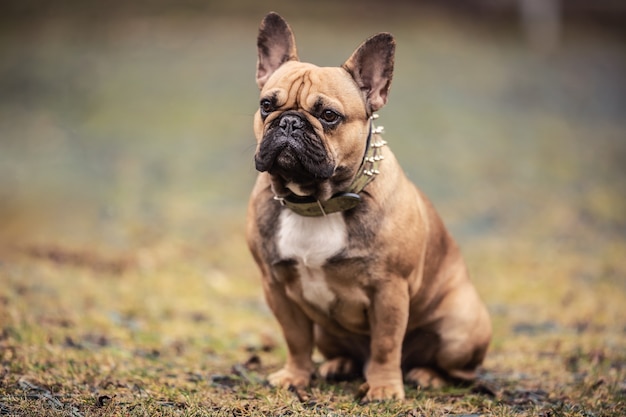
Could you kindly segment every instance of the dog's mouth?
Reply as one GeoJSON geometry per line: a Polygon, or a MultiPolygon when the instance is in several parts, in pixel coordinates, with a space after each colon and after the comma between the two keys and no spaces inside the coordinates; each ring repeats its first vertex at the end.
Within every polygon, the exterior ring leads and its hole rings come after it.
{"type": "Polygon", "coordinates": [[[282,178],[287,183],[296,183],[302,186],[311,185],[320,181],[326,180],[332,176],[333,171],[333,167],[323,159],[312,157],[310,153],[300,148],[300,144],[292,144],[293,140],[286,140],[275,149],[269,150],[263,154],[259,153],[255,160],[257,170],[261,172],[267,171],[273,176],[282,178]]]}
{"type": "Polygon", "coordinates": [[[270,125],[255,157],[256,169],[261,172],[269,172],[272,176],[281,178],[285,184],[295,183],[302,187],[307,187],[328,179],[334,174],[334,164],[329,157],[322,140],[314,133],[313,129],[305,119],[294,112],[287,112],[270,125]]]}

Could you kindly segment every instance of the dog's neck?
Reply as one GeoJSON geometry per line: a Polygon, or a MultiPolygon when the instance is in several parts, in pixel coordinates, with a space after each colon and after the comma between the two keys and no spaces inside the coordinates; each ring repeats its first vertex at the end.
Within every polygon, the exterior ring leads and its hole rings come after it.
{"type": "Polygon", "coordinates": [[[283,197],[274,196],[283,205],[299,215],[309,217],[314,217],[325,216],[332,213],[346,211],[356,207],[361,201],[360,193],[379,173],[380,162],[384,159],[381,148],[388,144],[380,136],[384,130],[382,126],[374,127],[373,120],[379,116],[375,114],[370,117],[370,123],[365,152],[360,166],[354,179],[346,191],[338,193],[326,201],[321,201],[309,196],[298,196],[294,194],[283,197]]]}

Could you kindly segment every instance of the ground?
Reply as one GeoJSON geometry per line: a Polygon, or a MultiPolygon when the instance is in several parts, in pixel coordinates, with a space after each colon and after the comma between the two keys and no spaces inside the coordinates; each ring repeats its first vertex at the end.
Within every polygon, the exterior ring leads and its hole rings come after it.
{"type": "Polygon", "coordinates": [[[239,238],[220,243],[208,258],[182,243],[171,243],[120,257],[49,247],[33,247],[5,256],[2,266],[3,287],[0,293],[3,328],[0,336],[2,409],[8,415],[324,415],[568,415],[622,415],[626,410],[626,356],[623,312],[624,294],[611,283],[618,271],[606,270],[609,258],[588,266],[589,258],[564,256],[556,261],[527,263],[525,259],[547,257],[530,248],[515,248],[515,257],[487,244],[468,257],[476,277],[507,276],[508,284],[490,283],[488,278],[474,280],[489,304],[495,323],[494,341],[477,383],[470,386],[427,391],[406,386],[407,401],[360,405],[358,397],[360,381],[330,384],[317,379],[310,389],[287,393],[267,386],[263,378],[280,366],[284,359],[283,342],[272,317],[259,294],[259,286],[239,238]],[[574,272],[584,269],[603,271],[602,283],[592,283],[574,272]],[[232,259],[246,266],[224,269],[224,259],[232,259]],[[535,278],[553,276],[550,281],[535,278]]]}

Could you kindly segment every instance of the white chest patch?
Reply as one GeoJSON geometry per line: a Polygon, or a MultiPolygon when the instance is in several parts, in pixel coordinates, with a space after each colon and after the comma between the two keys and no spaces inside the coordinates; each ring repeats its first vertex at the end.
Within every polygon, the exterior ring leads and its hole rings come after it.
{"type": "Polygon", "coordinates": [[[331,304],[335,300],[335,296],[327,284],[322,267],[327,260],[338,253],[345,247],[347,236],[346,225],[340,212],[321,217],[306,217],[298,215],[289,210],[285,210],[280,214],[277,245],[280,256],[285,259],[294,259],[298,262],[297,269],[300,275],[303,297],[308,301],[327,313],[331,304]]]}

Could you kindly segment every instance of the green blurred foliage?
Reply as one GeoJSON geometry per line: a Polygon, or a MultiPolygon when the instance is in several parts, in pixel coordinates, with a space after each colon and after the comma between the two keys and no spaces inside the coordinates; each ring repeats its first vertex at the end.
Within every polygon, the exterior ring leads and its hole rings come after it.
{"type": "Polygon", "coordinates": [[[128,248],[159,235],[174,234],[189,239],[205,239],[207,235],[230,233],[221,226],[243,224],[247,194],[255,175],[251,161],[255,146],[250,123],[258,101],[254,77],[256,29],[266,9],[278,9],[293,25],[303,59],[323,65],[339,65],[365,37],[382,30],[394,32],[398,41],[395,76],[389,106],[381,111],[387,137],[409,175],[435,201],[454,233],[465,243],[483,235],[547,240],[553,243],[572,240],[593,242],[622,237],[626,231],[625,168],[626,55],[620,37],[570,21],[563,22],[559,43],[552,51],[538,51],[530,46],[515,15],[491,16],[471,14],[468,7],[453,13],[409,3],[302,2],[176,2],[62,2],[53,4],[34,2],[6,2],[0,37],[0,233],[11,239],[59,240],[74,244],[95,241],[105,246],[128,248]]]}

